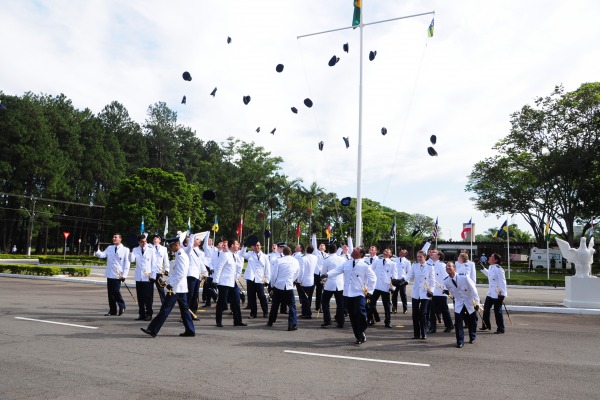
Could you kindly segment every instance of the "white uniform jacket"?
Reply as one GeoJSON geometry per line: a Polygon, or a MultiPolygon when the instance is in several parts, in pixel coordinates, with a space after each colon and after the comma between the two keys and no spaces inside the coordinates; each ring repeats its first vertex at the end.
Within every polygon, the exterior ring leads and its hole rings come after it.
{"type": "Polygon", "coordinates": [[[456,268],[456,272],[459,274],[463,274],[468,275],[476,284],[476,270],[475,265],[473,262],[469,261],[466,263],[462,263],[458,261],[455,264],[456,268]]]}
{"type": "Polygon", "coordinates": [[[280,290],[290,290],[294,288],[294,282],[298,279],[300,267],[297,259],[291,256],[282,256],[275,261],[272,265],[271,272],[271,286],[272,286],[280,290]]]}
{"type": "Polygon", "coordinates": [[[371,266],[376,276],[377,280],[375,287],[375,289],[385,292],[389,291],[391,287],[391,279],[398,279],[397,271],[395,265],[395,263],[388,258],[383,258],[374,260],[374,262],[371,266]]]}
{"type": "Polygon", "coordinates": [[[270,262],[273,263],[273,261],[278,259],[279,258],[283,257],[283,254],[277,251],[269,253],[268,257],[270,262]]]}
{"type": "Polygon", "coordinates": [[[137,246],[130,252],[129,259],[130,263],[136,263],[136,265],[134,277],[135,281],[148,282],[152,272],[152,265],[154,257],[154,249],[147,246],[142,250],[141,246],[137,246]]]}
{"type": "Polygon", "coordinates": [[[373,266],[373,264],[380,258],[376,255],[377,256],[371,256],[369,255],[363,259],[368,265],[373,266]]]}
{"type": "Polygon", "coordinates": [[[467,308],[469,314],[471,314],[475,311],[473,301],[474,299],[479,305],[480,299],[475,284],[469,276],[464,274],[455,274],[454,283],[448,274],[443,282],[444,287],[449,290],[454,298],[454,308],[456,313],[461,313],[463,306],[467,308]]]}
{"type": "Polygon", "coordinates": [[[162,274],[165,272],[169,272],[170,268],[168,256],[167,248],[159,244],[160,245],[148,245],[149,248],[151,248],[154,254],[152,262],[151,277],[152,279],[156,279],[156,274],[162,274]]]}
{"type": "Polygon", "coordinates": [[[241,275],[243,266],[243,259],[240,255],[227,251],[226,252],[222,252],[218,258],[219,261],[215,269],[214,275],[213,279],[220,285],[223,286],[234,287],[238,277],[241,275]]]}
{"type": "Polygon", "coordinates": [[[216,255],[219,251],[217,247],[209,245],[208,237],[205,237],[205,238],[202,245],[204,253],[205,261],[205,265],[209,266],[213,265],[213,259],[218,256],[216,255]]]}
{"type": "Polygon", "coordinates": [[[448,276],[446,269],[446,264],[439,260],[434,262],[434,261],[430,259],[426,262],[432,266],[434,270],[435,285],[431,287],[434,296],[440,296],[447,297],[443,292],[443,282],[446,276],[448,276]]]}
{"type": "Polygon", "coordinates": [[[204,252],[198,247],[192,247],[195,239],[195,234],[192,234],[188,241],[189,245],[184,248],[184,250],[188,256],[190,261],[190,265],[187,276],[191,276],[199,280],[201,275],[206,276],[208,275],[206,267],[206,263],[205,256],[204,252]]]}
{"type": "Polygon", "coordinates": [[[120,246],[110,245],[103,251],[97,250],[94,255],[99,258],[107,258],[107,264],[105,272],[105,278],[118,279],[120,274],[123,278],[127,278],[130,266],[129,254],[130,250],[121,244],[120,246]]]}
{"type": "MultiPolygon", "coordinates": [[[[335,253],[329,255],[324,257],[323,264],[320,271],[320,275],[326,274],[338,267],[342,265],[346,260],[340,256],[335,253]]],[[[328,277],[324,285],[324,290],[330,291],[343,290],[344,288],[344,279],[342,274],[338,275],[338,276],[330,278],[328,277]]]]}
{"type": "Polygon", "coordinates": [[[343,273],[344,279],[344,288],[343,292],[344,296],[350,297],[365,296],[364,289],[365,287],[368,293],[372,295],[376,284],[377,278],[372,268],[361,259],[357,260],[352,259],[345,262],[340,266],[332,270],[328,274],[328,280],[337,276],[343,273]]]}
{"type": "Polygon", "coordinates": [[[431,291],[433,291],[434,281],[434,271],[432,266],[425,263],[426,264],[413,263],[411,269],[407,275],[406,280],[413,280],[413,286],[411,298],[416,299],[429,299],[427,296],[427,289],[425,283],[429,285],[431,291]]]}
{"type": "Polygon", "coordinates": [[[318,258],[316,255],[307,253],[302,259],[302,264],[300,264],[301,268],[300,269],[298,281],[302,286],[307,287],[313,286],[315,284],[314,279],[314,275],[317,270],[318,272],[317,266],[318,262],[318,258]]]}
{"type": "Polygon", "coordinates": [[[189,258],[183,249],[179,249],[175,254],[175,259],[169,276],[167,280],[167,284],[173,286],[173,292],[178,293],[188,293],[187,277],[189,268],[189,258]]]}
{"type": "Polygon", "coordinates": [[[252,281],[256,283],[269,283],[270,279],[270,272],[271,268],[269,258],[262,252],[257,253],[253,251],[246,251],[245,246],[239,254],[248,261],[246,269],[243,276],[244,279],[252,281]]]}
{"type": "Polygon", "coordinates": [[[497,264],[489,266],[489,270],[484,268],[482,269],[482,273],[488,277],[489,282],[489,286],[487,296],[495,299],[498,298],[498,290],[503,296],[507,297],[507,288],[506,284],[505,271],[497,264]]]}

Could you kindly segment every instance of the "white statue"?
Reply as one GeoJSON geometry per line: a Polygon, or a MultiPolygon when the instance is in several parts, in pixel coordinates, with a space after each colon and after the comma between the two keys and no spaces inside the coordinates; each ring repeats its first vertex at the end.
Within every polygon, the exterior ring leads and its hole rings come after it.
{"type": "Polygon", "coordinates": [[[588,246],[586,248],[586,237],[581,237],[580,248],[576,249],[570,247],[569,243],[563,240],[556,238],[556,240],[561,251],[563,257],[569,261],[575,263],[576,272],[575,276],[577,277],[596,278],[591,275],[591,267],[593,259],[593,254],[595,253],[593,236],[591,239],[588,246]]]}

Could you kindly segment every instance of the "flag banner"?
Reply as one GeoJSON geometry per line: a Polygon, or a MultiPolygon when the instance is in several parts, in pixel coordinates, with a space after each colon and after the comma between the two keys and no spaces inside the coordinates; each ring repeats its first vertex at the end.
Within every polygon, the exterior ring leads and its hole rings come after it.
{"type": "Polygon", "coordinates": [[[141,224],[140,229],[140,234],[143,234],[145,229],[144,218],[144,216],[142,216],[141,224]]]}
{"type": "Polygon", "coordinates": [[[219,217],[215,216],[214,224],[212,226],[211,230],[215,232],[216,234],[219,230],[218,218],[219,217]]]}
{"type": "Polygon", "coordinates": [[[461,237],[463,240],[467,238],[467,236],[472,230],[472,217],[467,224],[465,224],[461,233],[461,237]]]}
{"type": "Polygon", "coordinates": [[[436,221],[434,227],[432,236],[434,240],[435,239],[438,237],[438,217],[436,217],[436,221]]]}
{"type": "Polygon", "coordinates": [[[243,227],[244,221],[243,216],[242,216],[239,224],[236,230],[238,237],[241,237],[243,231],[243,227]]]}
{"type": "Polygon", "coordinates": [[[301,234],[301,228],[300,223],[298,223],[296,229],[296,238],[300,238],[301,234]]]}
{"type": "Polygon", "coordinates": [[[187,234],[189,235],[191,232],[191,217],[188,218],[187,229],[187,234]]]}
{"type": "Polygon", "coordinates": [[[325,230],[326,235],[327,239],[330,239],[332,235],[331,225],[328,223],[325,230]]]}
{"type": "Polygon", "coordinates": [[[392,226],[389,234],[390,238],[394,238],[396,235],[396,222],[394,222],[392,226]]]}
{"type": "Polygon", "coordinates": [[[361,0],[353,0],[354,8],[352,24],[352,26],[356,26],[360,25],[361,19],[361,0]]]}
{"type": "Polygon", "coordinates": [[[502,225],[498,231],[493,235],[493,237],[497,237],[501,235],[505,235],[508,234],[508,227],[507,222],[508,224],[508,218],[502,225]]]}
{"type": "Polygon", "coordinates": [[[545,241],[549,241],[550,237],[550,217],[548,217],[547,222],[545,228],[544,235],[545,233],[545,241]]]}
{"type": "Polygon", "coordinates": [[[429,26],[427,31],[428,35],[429,38],[433,37],[434,33],[434,18],[432,18],[432,20],[429,26]]]}
{"type": "Polygon", "coordinates": [[[166,218],[165,227],[164,231],[163,236],[166,238],[168,231],[168,215],[166,218]]]}
{"type": "Polygon", "coordinates": [[[589,236],[590,239],[592,239],[594,234],[594,229],[595,219],[595,215],[591,220],[591,226],[589,236]]]}

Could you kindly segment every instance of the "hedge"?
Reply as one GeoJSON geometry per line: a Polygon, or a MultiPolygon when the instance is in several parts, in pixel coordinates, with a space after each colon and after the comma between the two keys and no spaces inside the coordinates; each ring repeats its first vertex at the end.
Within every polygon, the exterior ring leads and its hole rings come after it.
{"type": "Polygon", "coordinates": [[[18,264],[14,265],[0,265],[0,271],[5,273],[31,275],[46,276],[59,275],[82,276],[88,276],[91,272],[90,268],[68,267],[58,267],[36,266],[18,264]]]}

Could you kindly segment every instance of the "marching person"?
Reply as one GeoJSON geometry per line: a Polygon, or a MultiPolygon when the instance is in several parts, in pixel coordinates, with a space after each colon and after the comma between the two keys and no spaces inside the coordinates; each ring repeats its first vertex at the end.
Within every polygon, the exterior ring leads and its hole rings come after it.
{"type": "Polygon", "coordinates": [[[261,250],[261,243],[255,235],[253,240],[247,239],[252,251],[248,252],[245,245],[243,246],[240,255],[249,261],[243,276],[247,284],[248,303],[250,311],[249,319],[257,318],[257,296],[260,302],[263,318],[267,318],[268,308],[268,302],[265,293],[265,287],[268,285],[270,276],[270,263],[269,259],[261,250]]]}
{"type": "Polygon", "coordinates": [[[377,278],[372,268],[364,262],[365,252],[363,248],[359,246],[354,248],[351,254],[352,259],[345,262],[321,277],[329,279],[337,276],[343,274],[344,278],[344,292],[347,302],[347,306],[354,334],[356,339],[355,344],[360,345],[366,341],[367,318],[366,307],[366,301],[369,296],[373,294],[377,278]]]}
{"type": "Polygon", "coordinates": [[[125,312],[126,306],[120,291],[121,283],[127,278],[130,266],[129,256],[130,250],[122,244],[122,237],[120,233],[115,233],[112,238],[112,245],[110,245],[103,251],[97,250],[94,255],[99,258],[107,258],[107,264],[105,272],[105,276],[107,280],[107,290],[109,306],[109,312],[104,316],[111,316],[116,315],[120,316],[125,312]]]}
{"type": "Polygon", "coordinates": [[[216,327],[223,327],[222,322],[222,316],[223,312],[227,307],[227,301],[229,301],[233,317],[234,326],[248,326],[242,320],[240,305],[240,291],[236,281],[241,276],[243,265],[243,258],[237,254],[240,246],[239,242],[233,238],[228,241],[228,251],[226,251],[220,256],[220,260],[214,271],[214,279],[217,283],[218,291],[218,295],[216,311],[216,327]]]}
{"type": "Polygon", "coordinates": [[[448,295],[452,294],[454,302],[456,331],[457,348],[462,348],[464,344],[464,334],[463,319],[468,326],[469,338],[469,343],[473,344],[476,339],[476,331],[477,327],[476,312],[478,310],[480,301],[474,281],[467,274],[457,274],[455,263],[449,262],[445,265],[447,274],[443,281],[444,289],[444,294],[448,295]]]}
{"type": "Polygon", "coordinates": [[[315,248],[311,245],[307,245],[306,254],[301,258],[300,269],[298,281],[298,292],[301,305],[301,314],[300,318],[305,319],[312,319],[311,303],[313,294],[315,287],[314,274],[317,269],[318,260],[317,256],[313,254],[315,248]]]}
{"type": "Polygon", "coordinates": [[[297,323],[296,308],[294,292],[294,283],[299,277],[300,266],[296,258],[291,256],[292,252],[288,246],[282,247],[282,257],[278,258],[273,264],[271,270],[271,284],[273,291],[271,311],[270,310],[267,326],[271,326],[276,322],[278,309],[280,304],[284,304],[289,307],[288,320],[288,331],[293,331],[297,330],[297,323]]]}
{"type": "Polygon", "coordinates": [[[175,258],[170,276],[168,278],[166,287],[168,291],[164,301],[158,314],[150,323],[146,329],[139,328],[145,333],[153,337],[157,335],[173,308],[177,301],[179,308],[181,317],[186,331],[178,335],[184,337],[191,337],[195,336],[195,328],[193,324],[192,318],[187,299],[188,291],[187,280],[189,265],[189,258],[182,248],[181,244],[182,238],[176,237],[168,240],[170,250],[175,254],[175,258]]]}
{"type": "Polygon", "coordinates": [[[154,251],[147,244],[147,239],[145,235],[138,235],[138,245],[130,252],[129,259],[130,263],[136,263],[134,278],[136,282],[136,293],[138,302],[139,316],[134,320],[142,320],[149,321],[152,319],[153,311],[152,307],[153,303],[153,282],[149,281],[152,275],[152,267],[154,251]]]}
{"type": "Polygon", "coordinates": [[[317,246],[317,239],[314,233],[311,239],[312,246],[316,250],[312,253],[317,256],[317,260],[318,260],[314,275],[315,291],[315,312],[321,311],[322,307],[321,301],[322,301],[323,288],[323,284],[320,278],[320,272],[322,268],[324,258],[326,257],[326,245],[323,243],[317,246]]]}
{"type": "MultiPolygon", "coordinates": [[[[334,317],[337,328],[343,328],[345,320],[344,311],[344,299],[343,295],[344,283],[344,276],[341,274],[332,278],[326,278],[322,299],[322,304],[324,323],[320,326],[324,328],[331,325],[332,321],[330,313],[330,301],[332,296],[334,296],[336,303],[336,313],[334,317]]],[[[329,243],[328,250],[329,255],[324,258],[322,267],[320,271],[321,276],[327,275],[332,270],[342,265],[346,260],[336,253],[337,249],[335,243],[329,243]]]]}
{"type": "Polygon", "coordinates": [[[412,310],[413,330],[414,332],[413,339],[420,339],[425,340],[427,337],[427,310],[429,306],[430,300],[433,296],[431,288],[434,284],[434,271],[431,265],[426,264],[425,255],[424,251],[421,250],[417,252],[417,262],[412,264],[411,269],[407,275],[406,282],[413,280],[412,299],[412,310]]]}
{"type": "Polygon", "coordinates": [[[210,294],[212,283],[211,271],[210,267],[212,262],[212,257],[214,250],[213,242],[210,236],[210,231],[203,241],[203,246],[204,258],[205,266],[207,270],[207,274],[203,287],[201,284],[202,290],[202,295],[201,299],[204,304],[202,307],[204,307],[211,293],[210,294]],[[205,250],[208,248],[209,251],[205,250]]]}
{"type": "Polygon", "coordinates": [[[154,254],[152,261],[151,282],[155,284],[162,304],[165,298],[165,288],[159,283],[163,279],[163,275],[168,276],[170,266],[167,248],[161,245],[161,235],[155,234],[152,239],[153,243],[152,250],[154,254]]]}
{"type": "Polygon", "coordinates": [[[369,254],[368,256],[364,258],[364,260],[368,265],[372,266],[375,261],[379,258],[377,254],[378,252],[377,246],[373,245],[369,247],[369,254]]]}
{"type": "Polygon", "coordinates": [[[347,244],[342,245],[337,251],[337,254],[341,256],[345,259],[347,260],[351,260],[352,259],[351,254],[352,253],[354,248],[353,243],[352,237],[348,236],[347,240],[347,244]]]}
{"type": "Polygon", "coordinates": [[[407,310],[406,280],[406,277],[411,267],[411,262],[405,257],[408,255],[408,251],[406,249],[402,249],[399,254],[400,256],[395,264],[397,272],[398,278],[399,280],[405,279],[402,284],[396,285],[392,295],[392,312],[395,313],[397,312],[398,299],[398,294],[400,297],[403,309],[403,313],[406,314],[407,310]]]}
{"type": "Polygon", "coordinates": [[[476,271],[475,264],[469,260],[469,256],[467,250],[462,250],[458,257],[456,264],[457,273],[461,274],[462,273],[468,275],[476,284],[476,271]]]}
{"type": "Polygon", "coordinates": [[[429,249],[429,260],[426,262],[434,268],[434,279],[433,296],[431,302],[431,306],[429,322],[430,323],[428,333],[436,333],[438,314],[441,314],[445,327],[444,332],[450,332],[453,328],[452,321],[447,302],[447,295],[443,291],[442,283],[448,274],[446,271],[446,264],[442,262],[443,254],[439,249],[429,249]]]}
{"type": "MultiPolygon", "coordinates": [[[[283,242],[279,242],[274,245],[274,250],[270,255],[270,260],[272,269],[274,264],[278,259],[283,257],[283,250],[287,243],[283,242]]],[[[280,311],[278,311],[282,314],[286,314],[288,313],[286,303],[281,301],[280,306],[280,311]]]]}
{"type": "Polygon", "coordinates": [[[483,325],[479,330],[491,330],[490,313],[492,306],[494,307],[495,320],[497,328],[494,333],[499,334],[505,333],[505,329],[502,311],[502,305],[504,300],[507,295],[507,285],[505,276],[505,272],[500,265],[501,260],[501,256],[494,252],[489,258],[489,270],[484,267],[481,269],[482,273],[488,277],[489,286],[484,305],[483,313],[482,317],[483,321],[483,325]]]}
{"type": "Polygon", "coordinates": [[[209,274],[205,283],[203,291],[208,293],[205,299],[205,303],[201,308],[207,308],[211,307],[211,301],[217,301],[217,287],[216,283],[214,279],[214,271],[220,260],[220,257],[223,252],[226,251],[227,245],[226,247],[227,242],[219,242],[217,246],[211,246],[205,241],[203,244],[203,248],[205,255],[205,259],[208,253],[210,259],[210,263],[207,269],[209,274]]]}
{"type": "MultiPolygon", "coordinates": [[[[208,273],[205,263],[206,263],[204,253],[200,248],[201,239],[200,234],[193,234],[189,237],[188,244],[184,249],[189,258],[189,266],[187,278],[188,290],[188,300],[190,309],[195,315],[198,311],[200,283],[200,276],[205,280],[208,273]]],[[[197,316],[191,318],[194,320],[200,320],[197,316]]],[[[207,231],[205,237],[209,236],[207,231]]]]}
{"type": "Polygon", "coordinates": [[[375,288],[370,300],[370,307],[374,314],[377,313],[376,308],[378,299],[381,295],[385,315],[384,322],[386,328],[392,328],[391,323],[390,296],[390,287],[392,287],[392,281],[396,281],[398,277],[394,262],[390,258],[392,253],[390,248],[386,248],[383,253],[383,259],[376,258],[371,266],[376,276],[376,283],[375,288]]]}

